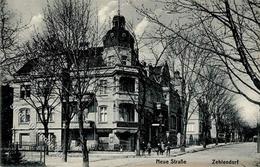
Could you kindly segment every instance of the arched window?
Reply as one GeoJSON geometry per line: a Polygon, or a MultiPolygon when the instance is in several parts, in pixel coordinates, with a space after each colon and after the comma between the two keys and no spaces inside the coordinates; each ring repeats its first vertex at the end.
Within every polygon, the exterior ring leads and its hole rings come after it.
{"type": "Polygon", "coordinates": [[[30,109],[28,108],[21,108],[19,111],[19,122],[22,123],[29,123],[30,121],[30,109]]]}

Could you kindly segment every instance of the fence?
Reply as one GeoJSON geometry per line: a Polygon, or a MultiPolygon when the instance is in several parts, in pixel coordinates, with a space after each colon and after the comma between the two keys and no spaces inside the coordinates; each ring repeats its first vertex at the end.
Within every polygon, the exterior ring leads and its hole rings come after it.
{"type": "Polygon", "coordinates": [[[11,154],[11,152],[15,151],[19,151],[22,155],[24,160],[31,162],[38,162],[45,163],[45,149],[47,148],[43,146],[45,145],[37,146],[30,144],[23,145],[17,144],[12,144],[7,148],[1,148],[2,153],[6,154],[7,156],[11,154]]]}

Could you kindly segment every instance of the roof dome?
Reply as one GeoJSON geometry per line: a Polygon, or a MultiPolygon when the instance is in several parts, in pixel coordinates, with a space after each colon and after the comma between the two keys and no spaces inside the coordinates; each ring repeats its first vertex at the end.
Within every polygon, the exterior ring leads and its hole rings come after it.
{"type": "Polygon", "coordinates": [[[134,48],[134,39],[132,35],[125,29],[125,24],[126,22],[124,16],[118,15],[117,15],[113,17],[113,28],[107,32],[103,39],[103,43],[105,48],[108,47],[119,46],[128,47],[132,49],[134,48]]]}

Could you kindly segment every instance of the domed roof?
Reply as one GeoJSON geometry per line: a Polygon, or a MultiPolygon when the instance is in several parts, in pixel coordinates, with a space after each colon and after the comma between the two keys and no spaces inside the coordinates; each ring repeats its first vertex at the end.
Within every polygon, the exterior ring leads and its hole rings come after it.
{"type": "Polygon", "coordinates": [[[134,39],[132,35],[125,29],[125,24],[126,22],[124,16],[118,15],[117,15],[113,17],[113,28],[107,32],[103,39],[103,43],[105,48],[107,47],[118,46],[128,47],[132,49],[134,48],[134,39]]]}

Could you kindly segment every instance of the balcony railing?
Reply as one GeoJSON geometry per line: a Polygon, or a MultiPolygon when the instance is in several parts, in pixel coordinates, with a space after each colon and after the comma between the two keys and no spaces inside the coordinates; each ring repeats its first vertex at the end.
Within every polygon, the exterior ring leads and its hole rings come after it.
{"type": "Polygon", "coordinates": [[[138,122],[126,122],[118,121],[114,123],[118,124],[117,125],[117,127],[138,127],[138,122]]]}
{"type": "MultiPolygon", "coordinates": [[[[79,129],[79,123],[75,121],[72,121],[70,124],[70,129],[79,129]]],[[[90,123],[88,123],[84,122],[83,125],[84,130],[85,129],[89,129],[93,127],[90,126],[90,123]]],[[[63,127],[65,127],[65,123],[63,121],[63,127]]]]}

